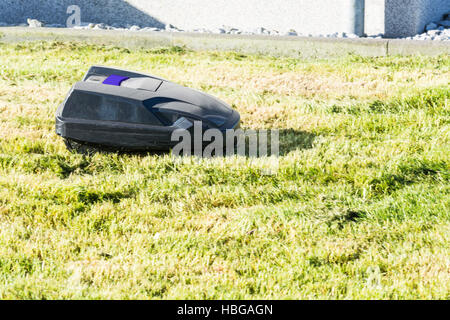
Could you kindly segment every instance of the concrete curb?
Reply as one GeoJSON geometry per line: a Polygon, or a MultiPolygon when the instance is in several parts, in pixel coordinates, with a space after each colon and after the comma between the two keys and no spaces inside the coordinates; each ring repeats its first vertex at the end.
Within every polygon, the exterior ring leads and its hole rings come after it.
{"type": "Polygon", "coordinates": [[[390,39],[388,43],[387,51],[387,55],[407,55],[420,54],[424,55],[433,56],[441,54],[450,54],[450,42],[431,41],[431,40],[426,41],[416,40],[410,40],[390,39]]]}
{"type": "Polygon", "coordinates": [[[132,48],[151,48],[176,45],[196,50],[232,50],[237,52],[301,58],[315,58],[336,57],[351,54],[366,56],[409,55],[416,54],[429,55],[450,54],[450,42],[379,39],[343,39],[273,36],[251,35],[206,34],[196,33],[146,32],[119,31],[109,30],[85,30],[58,28],[2,27],[0,31],[0,42],[11,43],[46,40],[51,41],[81,41],[92,44],[109,45],[132,48]]]}

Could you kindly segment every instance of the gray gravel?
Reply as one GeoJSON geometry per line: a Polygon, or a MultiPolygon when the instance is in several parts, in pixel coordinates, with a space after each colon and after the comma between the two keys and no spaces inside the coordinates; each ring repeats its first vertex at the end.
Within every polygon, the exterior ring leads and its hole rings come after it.
{"type": "MultiPolygon", "coordinates": [[[[189,30],[182,30],[168,23],[164,29],[149,27],[142,28],[137,25],[114,25],[110,26],[102,23],[98,24],[90,23],[83,23],[79,26],[75,26],[74,29],[113,30],[126,30],[134,32],[143,32],[147,31],[158,32],[191,32],[200,33],[223,34],[263,35],[282,36],[322,37],[327,38],[360,38],[356,35],[343,32],[338,32],[331,34],[303,34],[292,29],[285,32],[281,32],[277,30],[272,30],[261,27],[250,30],[244,30],[229,26],[224,26],[210,30],[205,28],[189,30]]],[[[417,40],[450,41],[450,14],[446,14],[443,20],[429,23],[425,28],[425,32],[411,37],[404,38],[402,39],[417,40]]],[[[44,27],[64,28],[64,25],[52,24],[46,25],[42,22],[35,19],[27,19],[28,26],[33,28],[44,27]]],[[[382,33],[377,35],[370,35],[365,38],[369,38],[380,39],[384,37],[382,33]]],[[[0,26],[7,26],[9,25],[0,21],[0,26]]],[[[20,26],[27,26],[25,23],[20,26]]]]}
{"type": "Polygon", "coordinates": [[[429,23],[425,28],[425,32],[421,34],[415,35],[416,36],[405,38],[411,40],[423,40],[446,41],[450,41],[450,17],[447,13],[446,18],[447,19],[436,22],[429,23]]]}

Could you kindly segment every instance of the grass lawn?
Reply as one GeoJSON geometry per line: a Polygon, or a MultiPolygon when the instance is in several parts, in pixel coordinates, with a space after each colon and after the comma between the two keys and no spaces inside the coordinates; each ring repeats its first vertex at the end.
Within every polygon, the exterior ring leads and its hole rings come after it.
{"type": "Polygon", "coordinates": [[[450,299],[450,105],[450,57],[391,57],[369,58],[351,56],[330,60],[305,60],[240,54],[229,52],[193,52],[179,47],[131,51],[125,48],[93,46],[77,43],[36,42],[19,44],[0,44],[0,299],[111,298],[288,299],[385,299],[450,299]],[[99,154],[84,156],[67,152],[61,138],[54,133],[54,112],[72,84],[80,79],[91,64],[115,66],[150,73],[208,92],[227,102],[240,112],[244,129],[280,128],[281,152],[278,173],[263,176],[259,165],[244,157],[174,161],[170,155],[133,155],[99,154]]]}

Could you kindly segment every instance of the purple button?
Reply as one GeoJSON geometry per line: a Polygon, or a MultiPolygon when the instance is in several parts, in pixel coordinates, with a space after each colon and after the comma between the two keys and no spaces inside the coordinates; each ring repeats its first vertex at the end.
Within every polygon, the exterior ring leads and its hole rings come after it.
{"type": "Polygon", "coordinates": [[[125,77],[117,75],[111,75],[103,81],[103,84],[118,86],[120,86],[122,82],[128,79],[129,79],[129,77],[125,77]]]}

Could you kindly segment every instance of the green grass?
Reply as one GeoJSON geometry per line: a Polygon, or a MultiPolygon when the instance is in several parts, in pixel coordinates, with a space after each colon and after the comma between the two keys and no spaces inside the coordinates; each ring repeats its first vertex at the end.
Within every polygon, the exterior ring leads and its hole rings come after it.
{"type": "Polygon", "coordinates": [[[391,57],[369,58],[350,56],[332,60],[307,60],[238,54],[230,52],[193,52],[180,47],[132,51],[123,48],[93,46],[77,43],[39,42],[0,46],[0,299],[108,298],[293,299],[450,299],[450,199],[449,195],[450,115],[449,101],[450,57],[391,57]],[[147,72],[214,94],[241,112],[243,128],[280,128],[281,150],[279,169],[275,175],[261,175],[265,163],[239,157],[175,161],[168,155],[132,155],[100,154],[85,156],[69,153],[54,132],[54,112],[72,84],[80,79],[91,64],[104,64],[147,72]]]}

